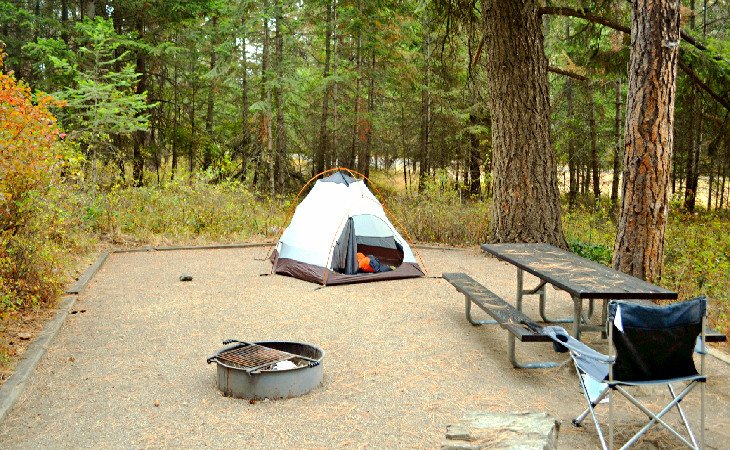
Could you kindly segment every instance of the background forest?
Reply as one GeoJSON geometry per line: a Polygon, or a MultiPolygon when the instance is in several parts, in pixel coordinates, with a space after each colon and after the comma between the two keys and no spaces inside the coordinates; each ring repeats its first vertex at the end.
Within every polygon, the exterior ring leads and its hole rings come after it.
{"type": "MultiPolygon", "coordinates": [[[[0,40],[4,45],[0,115],[0,312],[11,321],[42,305],[54,303],[78,262],[101,245],[134,246],[155,243],[191,243],[262,240],[276,237],[299,190],[311,176],[331,167],[347,166],[371,178],[380,195],[416,241],[465,245],[489,240],[492,181],[491,117],[484,46],[486,13],[479,0],[228,0],[23,0],[0,0],[0,40]]],[[[622,161],[631,6],[625,1],[548,1],[540,8],[549,72],[552,133],[566,238],[572,250],[603,263],[611,264],[622,161]]],[[[730,64],[730,3],[726,0],[682,0],[680,49],[671,180],[672,199],[661,284],[679,291],[682,298],[702,293],[712,297],[714,323],[727,331],[730,285],[727,274],[730,269],[730,64]]]]}

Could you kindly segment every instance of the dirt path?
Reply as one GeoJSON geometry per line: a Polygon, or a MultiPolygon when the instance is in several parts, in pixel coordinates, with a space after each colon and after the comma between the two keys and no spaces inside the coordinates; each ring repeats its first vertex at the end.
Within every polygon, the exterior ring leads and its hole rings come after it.
{"type": "MultiPolygon", "coordinates": [[[[464,320],[463,297],[442,279],[420,279],[318,289],[312,284],[280,276],[258,276],[269,271],[264,248],[113,254],[74,307],[80,313],[69,316],[12,412],[0,426],[0,448],[123,448],[156,447],[195,448],[311,448],[332,447],[431,448],[440,446],[447,425],[467,411],[547,411],[564,421],[559,440],[561,448],[596,448],[592,426],[576,429],[568,423],[583,407],[572,367],[537,371],[517,371],[507,362],[505,332],[495,328],[474,328],[464,320]],[[204,362],[228,337],[249,340],[281,339],[311,342],[326,350],[324,385],[297,399],[255,403],[220,396],[215,385],[215,368],[204,362]],[[180,272],[193,274],[193,282],[178,282],[180,272]]],[[[514,292],[515,270],[474,250],[423,250],[431,276],[448,271],[465,271],[507,299],[514,292]]],[[[724,448],[730,437],[730,375],[727,365],[709,358],[708,448],[724,448]]],[[[518,344],[518,354],[525,359],[559,359],[548,344],[518,344]]],[[[566,315],[571,311],[571,301],[550,288],[551,313],[566,315]]],[[[666,432],[653,432],[638,448],[667,447],[666,432]]],[[[535,300],[527,298],[527,314],[535,316],[535,300]]],[[[638,425],[638,416],[623,419],[629,428],[638,425]]],[[[692,418],[696,416],[696,402],[686,400],[692,418]]],[[[647,395],[662,398],[663,392],[651,391],[647,395]]]]}

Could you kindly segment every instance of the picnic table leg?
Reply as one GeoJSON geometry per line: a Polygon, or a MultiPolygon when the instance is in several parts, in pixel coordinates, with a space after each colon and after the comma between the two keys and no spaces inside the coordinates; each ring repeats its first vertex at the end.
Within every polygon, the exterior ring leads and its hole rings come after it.
{"type": "Polygon", "coordinates": [[[589,301],[589,305],[587,314],[587,318],[589,319],[593,316],[594,310],[594,299],[591,298],[589,301]]]}
{"type": "Polygon", "coordinates": [[[517,268],[517,287],[516,304],[516,308],[518,311],[522,311],[522,302],[524,290],[523,291],[524,281],[524,273],[521,268],[517,268]]]}
{"type": "Polygon", "coordinates": [[[509,359],[514,368],[523,369],[537,369],[552,368],[560,366],[560,363],[552,362],[541,362],[523,363],[519,363],[516,359],[515,348],[515,344],[516,338],[512,333],[508,332],[507,334],[508,344],[508,353],[509,359]]]}
{"type": "Polygon", "coordinates": [[[546,289],[547,283],[543,282],[538,288],[540,288],[539,313],[543,321],[547,323],[573,323],[573,318],[550,319],[546,316],[545,312],[546,296],[546,289]]]}
{"type": "Polygon", "coordinates": [[[471,306],[472,302],[465,294],[465,310],[467,319],[472,325],[477,326],[488,324],[492,325],[499,323],[495,320],[476,320],[472,318],[471,311],[471,306]]]}
{"type": "Polygon", "coordinates": [[[573,296],[574,308],[574,316],[573,331],[573,335],[575,339],[580,339],[580,331],[581,325],[580,327],[582,316],[582,299],[576,296],[573,296]]]}

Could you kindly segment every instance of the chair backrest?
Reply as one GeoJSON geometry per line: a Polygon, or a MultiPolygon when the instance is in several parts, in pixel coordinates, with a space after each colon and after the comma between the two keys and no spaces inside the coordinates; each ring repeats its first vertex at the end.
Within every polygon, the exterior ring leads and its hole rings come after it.
{"type": "Polygon", "coordinates": [[[616,352],[616,361],[613,367],[613,379],[623,381],[644,381],[670,379],[698,375],[693,360],[693,354],[696,340],[702,329],[703,319],[706,313],[707,300],[705,296],[664,306],[656,306],[624,301],[610,301],[608,307],[608,322],[612,328],[612,339],[616,352]]]}

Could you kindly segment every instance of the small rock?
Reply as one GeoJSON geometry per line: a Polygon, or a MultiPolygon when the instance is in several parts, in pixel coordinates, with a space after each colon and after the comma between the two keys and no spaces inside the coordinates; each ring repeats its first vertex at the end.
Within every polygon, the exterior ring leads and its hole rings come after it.
{"type": "Polygon", "coordinates": [[[159,399],[157,399],[156,401],[155,399],[154,405],[155,407],[159,407],[161,403],[159,399]]]}
{"type": "Polygon", "coordinates": [[[31,333],[23,332],[19,332],[21,333],[18,333],[17,337],[22,340],[30,340],[32,337],[31,333]]]}
{"type": "Polygon", "coordinates": [[[75,357],[72,356],[68,358],[68,361],[73,363],[74,362],[76,361],[75,357]]]}
{"type": "Polygon", "coordinates": [[[193,277],[191,275],[182,273],[184,274],[182,274],[180,275],[179,280],[182,281],[192,281],[193,277]]]}
{"type": "Polygon", "coordinates": [[[249,404],[253,405],[254,404],[257,402],[255,399],[250,399],[249,402],[249,404]]]}

